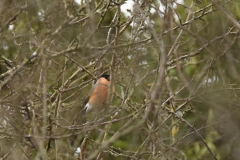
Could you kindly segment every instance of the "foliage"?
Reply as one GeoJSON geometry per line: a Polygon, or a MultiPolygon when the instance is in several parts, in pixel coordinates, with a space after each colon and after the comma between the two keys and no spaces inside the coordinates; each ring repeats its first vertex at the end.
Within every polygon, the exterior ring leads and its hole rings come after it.
{"type": "Polygon", "coordinates": [[[239,35],[240,25],[238,21],[240,13],[240,6],[237,0],[220,1],[216,0],[187,0],[177,1],[135,0],[132,9],[128,10],[128,17],[121,7],[127,1],[123,0],[108,0],[87,1],[81,0],[80,5],[73,0],[50,1],[12,0],[2,0],[0,4],[0,107],[0,155],[2,159],[142,159],[190,159],[195,160],[200,159],[237,160],[240,155],[240,131],[239,86],[240,76],[239,35]],[[115,86],[114,99],[104,111],[100,110],[96,113],[90,113],[82,118],[80,113],[83,108],[83,103],[96,79],[104,73],[109,73],[111,77],[111,85],[115,86]],[[81,152],[77,154],[79,147],[81,152]]]}

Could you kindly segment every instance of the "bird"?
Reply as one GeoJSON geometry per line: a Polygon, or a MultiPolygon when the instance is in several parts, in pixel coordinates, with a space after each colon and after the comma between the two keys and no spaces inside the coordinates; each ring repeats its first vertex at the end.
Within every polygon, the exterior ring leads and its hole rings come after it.
{"type": "Polygon", "coordinates": [[[109,90],[110,82],[110,75],[108,74],[103,74],[97,81],[96,83],[90,91],[88,95],[88,96],[84,102],[84,108],[82,111],[82,118],[87,112],[92,111],[96,112],[98,113],[102,111],[106,108],[108,104],[106,103],[111,102],[112,98],[113,100],[113,94],[115,90],[113,85],[110,93],[111,95],[108,95],[109,90]],[[111,98],[108,101],[108,96],[111,98]]]}
{"type": "MultiPolygon", "coordinates": [[[[107,103],[110,103],[112,101],[115,89],[113,85],[111,90],[109,89],[110,85],[110,75],[108,74],[103,74],[98,78],[96,83],[92,88],[89,93],[86,99],[83,104],[84,108],[77,113],[81,114],[81,120],[79,115],[75,115],[74,121],[77,122],[78,120],[81,121],[86,114],[86,113],[91,112],[91,115],[97,114],[101,113],[109,104],[107,103]],[[109,92],[110,90],[110,94],[109,92]],[[108,98],[109,96],[109,100],[108,98]]],[[[78,154],[80,148],[78,146],[80,143],[81,135],[76,135],[72,137],[71,136],[70,143],[72,147],[75,148],[75,153],[78,154]]],[[[90,117],[86,118],[91,121],[91,119],[90,117]]],[[[92,118],[96,118],[97,115],[96,116],[92,116],[92,118]]]]}

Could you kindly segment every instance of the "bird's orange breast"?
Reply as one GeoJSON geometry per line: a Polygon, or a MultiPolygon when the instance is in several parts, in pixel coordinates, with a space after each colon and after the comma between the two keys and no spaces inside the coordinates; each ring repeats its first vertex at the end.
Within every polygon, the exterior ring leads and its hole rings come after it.
{"type": "MultiPolygon", "coordinates": [[[[88,103],[93,107],[91,108],[101,107],[105,107],[106,103],[108,99],[108,90],[110,82],[104,78],[100,78],[95,85],[91,92],[89,96],[90,96],[89,99],[88,103]]],[[[114,92],[114,87],[112,91],[114,92]]]]}

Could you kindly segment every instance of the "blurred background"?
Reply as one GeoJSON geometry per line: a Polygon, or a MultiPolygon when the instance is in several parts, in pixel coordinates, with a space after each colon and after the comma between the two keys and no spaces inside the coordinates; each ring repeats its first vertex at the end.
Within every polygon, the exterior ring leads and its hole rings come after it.
{"type": "Polygon", "coordinates": [[[0,6],[0,159],[114,159],[119,160],[123,159],[196,160],[216,159],[221,160],[239,160],[240,154],[240,137],[239,133],[240,121],[240,76],[239,33],[240,3],[236,0],[150,0],[146,1],[142,0],[98,0],[94,1],[76,0],[43,1],[37,0],[1,0],[0,6]],[[111,85],[115,86],[114,99],[104,111],[96,113],[89,113],[84,117],[80,117],[84,102],[90,90],[99,76],[106,73],[111,75],[111,85]]]}

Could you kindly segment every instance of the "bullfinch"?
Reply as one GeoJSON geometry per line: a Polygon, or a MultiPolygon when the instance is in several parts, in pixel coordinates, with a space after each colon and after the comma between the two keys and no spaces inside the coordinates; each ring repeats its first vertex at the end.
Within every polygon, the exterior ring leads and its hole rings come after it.
{"type": "Polygon", "coordinates": [[[88,112],[92,110],[96,112],[100,112],[106,108],[108,104],[106,103],[109,102],[113,99],[114,85],[112,88],[111,95],[108,95],[110,83],[110,75],[106,74],[103,74],[97,81],[96,83],[90,91],[88,96],[84,103],[84,108],[82,112],[82,117],[88,112]],[[108,97],[110,97],[110,100],[108,100],[108,97]]]}

